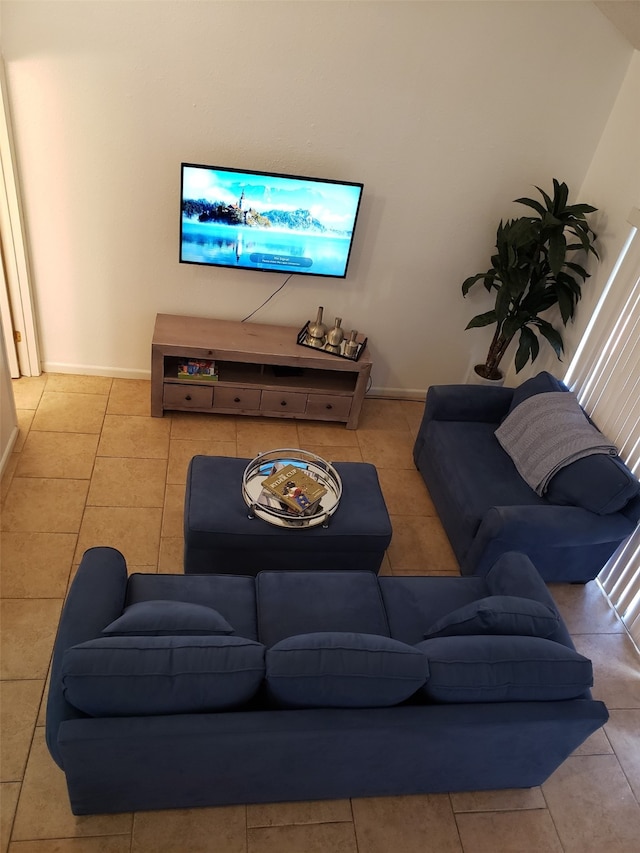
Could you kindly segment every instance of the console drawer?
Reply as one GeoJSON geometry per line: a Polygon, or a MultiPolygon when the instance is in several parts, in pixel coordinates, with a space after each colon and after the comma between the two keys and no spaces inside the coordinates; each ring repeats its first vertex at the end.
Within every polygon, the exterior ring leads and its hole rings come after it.
{"type": "Polygon", "coordinates": [[[163,391],[163,403],[166,408],[184,408],[207,409],[212,407],[213,393],[213,388],[200,386],[189,386],[182,384],[165,384],[163,391]]]}
{"type": "Polygon", "coordinates": [[[307,397],[306,393],[283,391],[265,391],[262,392],[261,411],[272,413],[294,413],[299,414],[304,413],[307,403],[307,397]]]}
{"type": "Polygon", "coordinates": [[[217,408],[222,408],[252,411],[259,410],[262,393],[260,389],[237,386],[231,386],[223,387],[219,386],[214,389],[214,403],[217,408]]]}
{"type": "Polygon", "coordinates": [[[323,419],[331,419],[344,420],[348,418],[352,402],[350,397],[335,396],[331,395],[309,394],[305,411],[306,415],[312,418],[323,419]]]}

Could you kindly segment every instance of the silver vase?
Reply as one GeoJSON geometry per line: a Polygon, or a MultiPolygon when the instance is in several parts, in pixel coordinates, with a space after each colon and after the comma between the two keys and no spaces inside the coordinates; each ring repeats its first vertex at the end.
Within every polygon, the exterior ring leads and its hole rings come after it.
{"type": "Polygon", "coordinates": [[[327,328],[323,321],[323,307],[319,306],[315,323],[310,324],[307,330],[308,344],[322,348],[326,340],[327,328]]]}
{"type": "Polygon", "coordinates": [[[341,327],[342,318],[336,316],[334,328],[327,332],[326,341],[332,348],[339,348],[344,338],[344,333],[341,327]]]}
{"type": "Polygon", "coordinates": [[[345,355],[350,358],[353,358],[357,355],[359,346],[356,340],[357,334],[358,334],[357,330],[352,330],[350,334],[350,338],[345,345],[345,355]]]}

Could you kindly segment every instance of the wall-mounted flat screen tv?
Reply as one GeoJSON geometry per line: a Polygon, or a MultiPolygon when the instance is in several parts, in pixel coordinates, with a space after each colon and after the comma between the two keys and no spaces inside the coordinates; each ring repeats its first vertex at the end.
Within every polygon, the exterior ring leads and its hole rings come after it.
{"type": "Polygon", "coordinates": [[[183,163],[181,169],[181,207],[180,262],[206,265],[344,278],[347,272],[363,187],[358,183],[183,163]]]}

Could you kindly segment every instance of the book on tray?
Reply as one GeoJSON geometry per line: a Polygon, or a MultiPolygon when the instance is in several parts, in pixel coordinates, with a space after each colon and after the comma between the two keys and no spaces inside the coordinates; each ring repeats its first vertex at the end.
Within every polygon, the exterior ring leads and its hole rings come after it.
{"type": "Polygon", "coordinates": [[[275,499],[281,507],[296,515],[311,515],[318,509],[322,497],[326,494],[327,490],[317,479],[298,464],[275,463],[271,468],[271,472],[262,483],[263,488],[259,502],[272,507],[271,500],[275,499]]]}

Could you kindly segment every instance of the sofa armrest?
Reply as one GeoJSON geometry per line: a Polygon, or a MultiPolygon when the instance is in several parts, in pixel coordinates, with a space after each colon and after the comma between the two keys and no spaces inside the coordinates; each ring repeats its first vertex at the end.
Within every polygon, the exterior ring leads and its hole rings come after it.
{"type": "Polygon", "coordinates": [[[512,400],[514,389],[501,387],[496,388],[483,386],[469,385],[441,385],[428,388],[425,407],[425,419],[430,420],[468,421],[498,423],[506,416],[512,400]]]}
{"type": "Polygon", "coordinates": [[[552,595],[530,558],[523,553],[511,551],[503,554],[496,561],[488,572],[485,579],[491,595],[506,596],[515,596],[534,600],[550,608],[559,618],[559,623],[554,633],[547,638],[571,648],[576,649],[552,595]]]}
{"type": "Polygon", "coordinates": [[[581,582],[594,577],[621,542],[633,532],[635,525],[622,513],[599,516],[580,507],[550,505],[492,507],[484,515],[461,568],[464,574],[485,575],[499,556],[508,551],[520,551],[529,555],[545,581],[556,580],[552,564],[557,564],[564,572],[563,580],[581,582]],[[579,562],[571,569],[568,564],[570,559],[579,562]],[[590,570],[590,564],[599,564],[597,571],[590,570]]]}
{"type": "Polygon", "coordinates": [[[485,579],[491,595],[508,596],[515,596],[534,600],[549,607],[557,613],[556,605],[546,585],[529,557],[524,553],[512,551],[503,554],[496,561],[488,572],[485,579]]]}
{"type": "Polygon", "coordinates": [[[119,551],[106,547],[95,547],[86,551],[71,585],[61,616],[54,647],[46,716],[46,734],[47,744],[53,758],[62,767],[57,743],[58,729],[62,720],[73,719],[86,716],[67,702],[63,694],[60,676],[63,655],[66,649],[100,636],[102,630],[123,613],[127,584],[127,571],[125,559],[119,551]]]}

